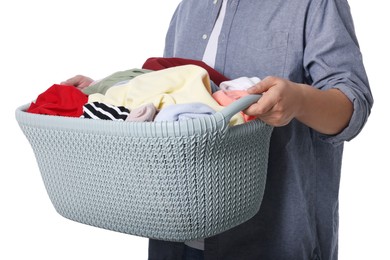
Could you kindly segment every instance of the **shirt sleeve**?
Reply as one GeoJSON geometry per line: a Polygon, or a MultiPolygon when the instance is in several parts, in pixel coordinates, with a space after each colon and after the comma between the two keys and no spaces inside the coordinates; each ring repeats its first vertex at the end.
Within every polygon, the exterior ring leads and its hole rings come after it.
{"type": "Polygon", "coordinates": [[[314,87],[325,90],[332,88],[336,88],[343,92],[353,104],[354,110],[353,114],[348,126],[340,133],[332,136],[328,135],[320,135],[320,138],[327,142],[336,145],[352,139],[361,131],[367,120],[373,104],[373,99],[355,32],[349,6],[346,0],[315,0],[308,13],[306,28],[306,43],[304,57],[304,67],[306,76],[314,87]]]}

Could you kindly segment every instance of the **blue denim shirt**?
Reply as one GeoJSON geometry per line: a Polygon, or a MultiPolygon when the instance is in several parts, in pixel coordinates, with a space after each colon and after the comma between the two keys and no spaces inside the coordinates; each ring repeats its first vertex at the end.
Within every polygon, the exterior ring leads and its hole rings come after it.
{"type": "MultiPolygon", "coordinates": [[[[215,69],[231,79],[243,76],[264,78],[269,75],[282,77],[298,83],[305,83],[320,89],[338,88],[353,102],[354,112],[349,124],[341,133],[331,136],[321,134],[295,120],[286,126],[275,128],[271,140],[266,188],[260,211],[249,221],[221,234],[205,240],[205,259],[242,260],[272,260],[337,259],[338,245],[338,199],[343,147],[343,142],[353,139],[362,129],[370,113],[373,101],[357,40],[347,0],[229,0],[221,33],[219,38],[215,69]]],[[[165,56],[195,59],[202,59],[206,45],[223,0],[183,0],[179,5],[172,19],[166,38],[165,56]]],[[[149,259],[180,259],[183,244],[151,240],[149,246],[149,259]]]]}

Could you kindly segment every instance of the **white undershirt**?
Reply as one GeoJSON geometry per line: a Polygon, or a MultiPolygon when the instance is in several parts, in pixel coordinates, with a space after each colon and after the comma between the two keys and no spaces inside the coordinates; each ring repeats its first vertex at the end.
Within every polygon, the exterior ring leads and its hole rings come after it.
{"type": "MultiPolygon", "coordinates": [[[[215,64],[216,57],[218,45],[218,40],[221,30],[226,11],[227,1],[228,0],[223,0],[222,6],[218,16],[217,20],[214,25],[212,33],[210,35],[202,60],[204,62],[208,65],[214,68],[215,64]]],[[[188,246],[199,250],[204,250],[204,239],[198,239],[200,240],[187,241],[183,242],[188,246]]]]}
{"type": "Polygon", "coordinates": [[[205,63],[214,68],[218,45],[218,40],[221,30],[226,11],[227,1],[228,0],[223,0],[222,6],[218,17],[216,22],[215,23],[212,33],[211,33],[202,59],[205,63]]]}

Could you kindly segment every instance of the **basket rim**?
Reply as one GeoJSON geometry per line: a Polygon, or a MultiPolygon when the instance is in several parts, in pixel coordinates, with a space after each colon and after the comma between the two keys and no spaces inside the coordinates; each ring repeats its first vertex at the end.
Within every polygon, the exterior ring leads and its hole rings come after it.
{"type": "Polygon", "coordinates": [[[262,95],[248,95],[237,100],[220,111],[208,116],[186,120],[176,121],[150,122],[137,122],[101,120],[96,120],[74,117],[56,116],[30,113],[26,112],[30,104],[25,104],[17,108],[15,112],[15,116],[20,126],[27,126],[40,128],[44,128],[91,133],[111,134],[144,137],[172,137],[189,136],[214,132],[225,132],[229,128],[229,121],[235,114],[241,111],[259,99],[262,95]]]}
{"type": "Polygon", "coordinates": [[[118,135],[124,134],[141,137],[171,137],[188,136],[221,130],[225,130],[227,126],[222,115],[218,112],[213,115],[194,119],[169,122],[135,122],[121,121],[99,120],[71,117],[36,114],[26,112],[28,104],[20,106],[16,109],[15,114],[16,120],[20,125],[41,128],[91,133],[100,133],[118,135]]]}

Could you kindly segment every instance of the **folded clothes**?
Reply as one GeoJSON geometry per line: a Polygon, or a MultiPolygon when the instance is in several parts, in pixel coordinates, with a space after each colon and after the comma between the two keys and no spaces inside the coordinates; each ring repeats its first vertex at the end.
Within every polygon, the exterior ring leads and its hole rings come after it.
{"type": "Polygon", "coordinates": [[[157,111],[156,107],[151,103],[150,103],[134,109],[130,112],[130,113],[126,119],[126,121],[139,122],[149,122],[153,121],[157,111]]]}
{"type": "Polygon", "coordinates": [[[120,121],[124,121],[128,116],[130,112],[130,110],[125,107],[121,106],[116,106],[108,104],[106,104],[98,102],[91,102],[93,103],[88,103],[83,106],[83,114],[81,117],[85,118],[98,119],[109,120],[120,121]]]}
{"type": "Polygon", "coordinates": [[[219,86],[221,90],[246,90],[251,87],[257,83],[261,81],[260,78],[256,77],[250,77],[252,78],[246,77],[240,77],[232,80],[221,82],[221,84],[219,86]]]}
{"type": "Polygon", "coordinates": [[[216,112],[211,107],[205,104],[201,103],[188,103],[186,104],[177,104],[168,106],[159,111],[154,121],[158,122],[159,121],[176,121],[192,119],[203,117],[214,114],[216,112]]]}
{"type": "MultiPolygon", "coordinates": [[[[124,106],[132,110],[145,104],[152,103],[159,111],[167,105],[200,102],[208,105],[216,111],[223,109],[211,95],[210,83],[207,71],[201,67],[194,65],[183,65],[143,74],[136,77],[125,84],[112,87],[108,90],[105,95],[99,94],[93,94],[89,96],[88,101],[95,102],[95,101],[118,106],[124,106]]],[[[245,122],[238,112],[230,122],[231,126],[245,122]]]]}
{"type": "Polygon", "coordinates": [[[190,64],[199,66],[205,69],[209,75],[210,80],[216,84],[218,86],[219,86],[221,82],[230,80],[229,79],[202,61],[189,59],[179,58],[175,57],[171,58],[153,57],[151,57],[146,60],[142,67],[144,69],[154,70],[158,70],[179,66],[186,65],[190,65],[190,64]]]}
{"type": "Polygon", "coordinates": [[[131,70],[119,71],[114,73],[100,80],[92,82],[92,84],[86,88],[82,90],[82,92],[88,95],[94,94],[96,93],[105,94],[108,89],[120,83],[126,82],[136,77],[137,76],[150,72],[150,70],[140,69],[129,69],[131,70]]]}
{"type": "Polygon", "coordinates": [[[83,105],[88,102],[88,97],[78,89],[73,86],[54,84],[49,88],[38,96],[35,102],[32,102],[27,110],[30,113],[52,115],[61,116],[76,117],[80,117],[83,113],[83,105]]]}

